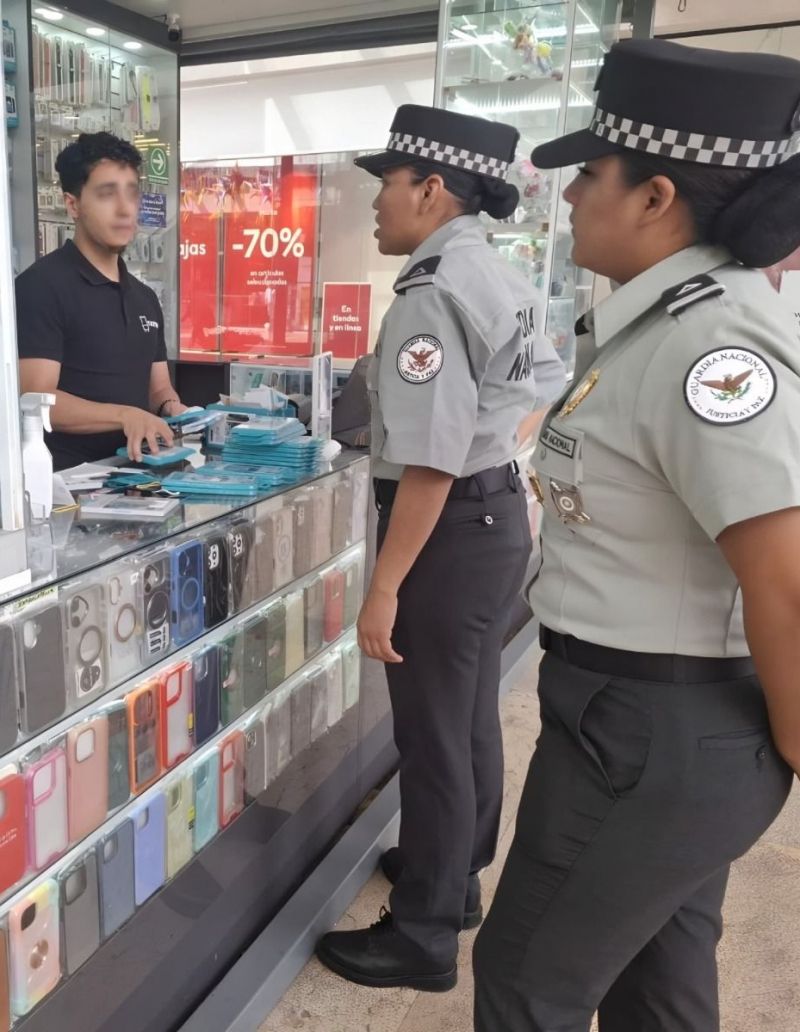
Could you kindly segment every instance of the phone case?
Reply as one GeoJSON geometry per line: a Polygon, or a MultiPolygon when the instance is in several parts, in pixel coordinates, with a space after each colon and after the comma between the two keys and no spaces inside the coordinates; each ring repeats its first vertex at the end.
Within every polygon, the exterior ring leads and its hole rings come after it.
{"type": "Polygon", "coordinates": [[[348,710],[357,703],[360,695],[361,661],[361,653],[357,643],[353,642],[345,646],[342,651],[342,662],[344,689],[344,709],[348,710]]]}
{"type": "Polygon", "coordinates": [[[220,762],[218,753],[215,748],[212,752],[200,758],[196,763],[193,770],[195,799],[194,850],[198,852],[211,842],[219,829],[219,780],[220,762]]]}
{"type": "Polygon", "coordinates": [[[265,714],[265,722],[267,738],[268,784],[272,782],[285,768],[291,759],[291,701],[290,694],[285,689],[275,695],[265,714]]]}
{"type": "Polygon", "coordinates": [[[18,645],[24,671],[24,681],[20,702],[20,717],[23,730],[30,735],[48,726],[63,716],[66,710],[66,690],[63,636],[61,610],[54,604],[21,617],[18,627],[18,645]]]}
{"type": "Polygon", "coordinates": [[[293,531],[294,543],[294,574],[297,578],[307,573],[312,569],[313,549],[313,507],[311,495],[296,495],[292,504],[294,519],[293,531]]]}
{"type": "Polygon", "coordinates": [[[200,746],[217,732],[220,722],[220,651],[215,644],[198,653],[195,657],[193,665],[194,687],[194,734],[196,746],[200,746]]]}
{"type": "Polygon", "coordinates": [[[286,646],[285,651],[285,677],[289,676],[301,667],[305,661],[305,629],[304,594],[300,591],[287,595],[284,601],[285,609],[286,646]]]}
{"type": "Polygon", "coordinates": [[[221,641],[219,646],[221,686],[220,690],[221,710],[221,723],[225,726],[231,723],[244,712],[243,659],[243,640],[241,630],[238,630],[221,641]]]}
{"type": "Polygon", "coordinates": [[[102,694],[109,686],[105,636],[106,622],[103,599],[103,591],[100,584],[88,584],[65,595],[62,601],[66,633],[68,698],[73,705],[80,706],[102,694]]]}
{"type": "Polygon", "coordinates": [[[243,705],[246,710],[257,704],[267,693],[267,620],[262,613],[245,622],[243,630],[243,705]]]}
{"type": "Polygon", "coordinates": [[[169,552],[161,551],[150,556],[145,562],[142,577],[145,656],[151,660],[165,654],[170,648],[170,618],[171,612],[170,561],[169,552]]]}
{"type": "Polygon", "coordinates": [[[19,670],[17,660],[17,651],[14,631],[12,625],[7,623],[0,623],[0,754],[6,753],[15,746],[18,736],[18,717],[17,706],[19,670]]]}
{"type": "Polygon", "coordinates": [[[110,683],[120,683],[138,672],[141,664],[142,646],[142,607],[140,570],[132,563],[118,565],[106,583],[106,610],[109,671],[110,683]]]}
{"type": "Polygon", "coordinates": [[[100,826],[108,815],[108,786],[109,756],[108,721],[106,715],[102,714],[71,728],[67,734],[68,814],[69,838],[72,843],[78,842],[100,826]]]}
{"type": "Polygon", "coordinates": [[[353,495],[352,484],[348,478],[342,478],[333,488],[332,548],[333,554],[337,554],[351,544],[352,538],[352,513],[353,495]]]}
{"type": "Polygon", "coordinates": [[[368,469],[355,471],[353,475],[353,494],[352,537],[353,541],[360,541],[366,537],[370,500],[370,478],[368,469]]]}
{"type": "Polygon", "coordinates": [[[248,519],[241,519],[234,522],[228,530],[228,543],[230,568],[231,608],[232,612],[239,612],[252,604],[254,587],[251,568],[254,539],[254,527],[248,519]]]}
{"type": "Polygon", "coordinates": [[[99,882],[101,913],[101,930],[103,939],[110,937],[133,915],[135,909],[134,890],[134,832],[132,820],[126,818],[97,844],[96,850],[99,873],[99,882]]]}
{"type": "Polygon", "coordinates": [[[245,792],[247,797],[252,800],[256,799],[266,790],[268,782],[267,775],[267,753],[265,715],[265,711],[261,710],[247,725],[244,730],[245,758],[245,792]]]}
{"type": "Polygon", "coordinates": [[[112,812],[128,801],[131,793],[128,751],[128,717],[125,703],[121,701],[106,710],[108,725],[108,813],[112,812]]]}
{"type": "Polygon", "coordinates": [[[345,628],[353,626],[357,621],[361,604],[363,581],[362,563],[360,557],[356,557],[341,568],[344,578],[343,623],[345,628]]]}
{"type": "Polygon", "coordinates": [[[26,785],[23,777],[15,766],[8,766],[0,770],[0,849],[0,893],[4,892],[23,878],[26,868],[25,814],[26,798],[26,785]]]}
{"type": "Polygon", "coordinates": [[[309,747],[311,739],[311,707],[312,693],[311,684],[308,679],[302,679],[294,685],[291,695],[291,750],[292,756],[297,756],[309,747]]]}
{"type": "Polygon", "coordinates": [[[310,738],[312,742],[321,736],[328,728],[328,692],[327,679],[323,669],[318,667],[308,673],[308,680],[310,687],[310,738]]]}
{"type": "Polygon", "coordinates": [[[244,809],[244,737],[241,731],[235,731],[220,742],[219,817],[220,828],[227,827],[244,809]]]}
{"type": "Polygon", "coordinates": [[[316,577],[304,588],[305,646],[305,653],[306,659],[310,659],[320,651],[324,644],[324,605],[325,599],[323,582],[321,577],[316,577]]]}
{"type": "Polygon", "coordinates": [[[345,578],[341,571],[336,568],[327,572],[324,576],[325,605],[324,624],[323,629],[325,641],[330,643],[340,636],[343,630],[344,604],[344,588],[345,578]]]}
{"type": "Polygon", "coordinates": [[[129,767],[132,793],[137,794],[155,782],[161,773],[159,714],[159,695],[160,687],[158,681],[150,681],[142,685],[126,696],[129,743],[129,767]]]}
{"type": "Polygon", "coordinates": [[[99,894],[96,853],[92,850],[59,875],[62,933],[64,952],[64,972],[70,977],[100,946],[100,915],[99,894]]]}
{"type": "Polygon", "coordinates": [[[273,510],[259,506],[256,511],[255,528],[254,563],[256,595],[259,600],[264,599],[270,595],[274,589],[274,545],[275,531],[273,515],[273,510]]]}
{"type": "Polygon", "coordinates": [[[193,853],[194,796],[192,775],[187,775],[169,784],[165,790],[167,810],[167,849],[166,870],[168,878],[172,878],[191,860],[193,853]]]}
{"type": "Polygon", "coordinates": [[[164,884],[166,873],[166,803],[163,794],[158,794],[145,803],[138,806],[131,811],[134,833],[134,894],[136,906],[140,906],[164,884]]]}
{"type": "Polygon", "coordinates": [[[65,852],[69,844],[67,798],[67,764],[65,750],[58,745],[25,768],[28,832],[28,851],[30,866],[36,871],[41,871],[65,852]]]}
{"type": "Polygon", "coordinates": [[[286,650],[286,627],[285,604],[283,600],[278,600],[269,606],[265,613],[267,624],[267,693],[272,692],[285,680],[286,674],[285,654],[286,650]]]}
{"type": "Polygon", "coordinates": [[[10,961],[7,929],[0,926],[0,1032],[8,1032],[11,1028],[12,1017],[11,1012],[9,973],[10,961]]]}
{"type": "Polygon", "coordinates": [[[330,559],[332,552],[332,534],[333,498],[331,490],[325,487],[316,487],[313,493],[313,515],[314,531],[312,557],[314,567],[321,565],[330,559]]]}
{"type": "Polygon", "coordinates": [[[274,540],[273,544],[274,562],[274,588],[280,588],[293,579],[293,511],[289,506],[274,512],[273,519],[274,540]]]}
{"type": "Polygon", "coordinates": [[[204,563],[203,546],[199,541],[190,541],[174,548],[171,554],[171,578],[172,600],[171,627],[173,643],[177,647],[186,644],[202,634],[205,622],[203,577],[204,573],[204,563]]]}
{"type": "Polygon", "coordinates": [[[203,545],[205,568],[204,591],[204,613],[205,627],[211,629],[228,618],[230,606],[230,588],[228,550],[225,535],[218,534],[207,538],[203,545]]]}
{"type": "Polygon", "coordinates": [[[161,754],[162,767],[169,770],[192,751],[193,701],[193,670],[191,662],[183,662],[164,671],[159,675],[161,754]]]}
{"type": "Polygon", "coordinates": [[[18,1016],[24,1016],[56,987],[61,978],[58,886],[54,879],[46,879],[10,909],[8,920],[12,1012],[18,1016]]]}
{"type": "Polygon", "coordinates": [[[326,676],[328,692],[328,726],[332,727],[342,719],[344,708],[344,695],[341,653],[337,650],[328,659],[323,668],[326,676]]]}

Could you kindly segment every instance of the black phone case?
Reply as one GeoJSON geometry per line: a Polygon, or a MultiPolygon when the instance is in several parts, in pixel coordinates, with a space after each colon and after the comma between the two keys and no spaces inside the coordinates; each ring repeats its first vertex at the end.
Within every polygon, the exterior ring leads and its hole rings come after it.
{"type": "Polygon", "coordinates": [[[128,750],[128,717],[125,705],[121,704],[107,711],[109,737],[108,808],[110,812],[125,804],[130,797],[130,780],[128,750]]]}
{"type": "Polygon", "coordinates": [[[215,535],[204,542],[205,581],[204,585],[205,597],[204,615],[206,628],[214,627],[228,618],[230,605],[230,583],[228,550],[225,535],[215,535]]]}
{"type": "Polygon", "coordinates": [[[170,559],[167,553],[153,557],[145,563],[143,570],[143,610],[146,656],[151,657],[162,655],[169,649],[170,641],[171,593],[170,559]]]}
{"type": "Polygon", "coordinates": [[[246,608],[252,603],[254,588],[251,567],[254,539],[254,529],[249,520],[238,520],[229,528],[228,535],[229,558],[230,566],[231,605],[232,612],[238,612],[246,608]]]}
{"type": "Polygon", "coordinates": [[[213,736],[219,728],[220,718],[220,657],[219,648],[215,645],[201,651],[194,659],[194,713],[195,743],[198,747],[213,736]]]}
{"type": "Polygon", "coordinates": [[[45,609],[21,616],[18,627],[19,652],[23,659],[24,675],[24,686],[20,701],[22,726],[26,732],[32,733],[40,730],[57,720],[66,712],[65,662],[61,612],[59,606],[54,604],[45,609]],[[37,640],[31,648],[25,647],[25,627],[31,620],[37,629],[37,640]]]}
{"type": "Polygon", "coordinates": [[[286,633],[285,607],[282,600],[270,606],[266,613],[267,631],[267,692],[272,692],[282,683],[286,676],[285,667],[286,633]]]}
{"type": "Polygon", "coordinates": [[[257,704],[267,693],[267,621],[262,614],[248,621],[244,628],[244,656],[243,660],[244,708],[248,709],[257,704]]]}
{"type": "Polygon", "coordinates": [[[14,631],[10,624],[1,624],[0,629],[0,754],[10,750],[15,745],[18,735],[17,690],[17,652],[14,631]]]}

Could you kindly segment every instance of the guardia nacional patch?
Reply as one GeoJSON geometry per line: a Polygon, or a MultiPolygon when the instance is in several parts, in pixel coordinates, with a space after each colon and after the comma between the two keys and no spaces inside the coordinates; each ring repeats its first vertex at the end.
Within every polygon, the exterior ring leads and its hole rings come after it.
{"type": "Polygon", "coordinates": [[[775,397],[777,385],[774,372],[763,357],[752,351],[740,348],[714,350],[702,356],[688,372],[684,384],[685,399],[691,411],[704,421],[715,425],[733,425],[745,422],[765,411],[775,397]]]}
{"type": "Polygon", "coordinates": [[[415,384],[420,384],[430,381],[438,374],[443,364],[443,346],[437,338],[429,335],[418,335],[405,342],[398,353],[397,368],[400,375],[405,381],[415,384]]]}

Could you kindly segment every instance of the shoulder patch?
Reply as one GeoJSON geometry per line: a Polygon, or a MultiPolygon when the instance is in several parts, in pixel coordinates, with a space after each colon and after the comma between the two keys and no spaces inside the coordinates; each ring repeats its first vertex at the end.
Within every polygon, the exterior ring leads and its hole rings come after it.
{"type": "Polygon", "coordinates": [[[723,294],[727,288],[708,274],[701,274],[671,288],[663,292],[662,299],[669,314],[674,316],[700,300],[723,294]]]}
{"type": "Polygon", "coordinates": [[[430,335],[418,335],[405,342],[398,353],[397,362],[397,369],[402,379],[413,384],[421,384],[432,380],[442,368],[444,355],[442,343],[436,338],[430,335]]]}
{"type": "Polygon", "coordinates": [[[729,350],[720,349],[706,353],[689,369],[684,382],[684,397],[691,411],[705,422],[718,425],[733,425],[749,421],[768,408],[775,396],[777,385],[774,371],[761,355],[747,349],[733,348],[729,350]]]}
{"type": "Polygon", "coordinates": [[[396,280],[393,288],[396,293],[400,294],[413,287],[433,284],[436,271],[441,261],[441,256],[432,256],[421,260],[412,267],[408,272],[396,280]]]}

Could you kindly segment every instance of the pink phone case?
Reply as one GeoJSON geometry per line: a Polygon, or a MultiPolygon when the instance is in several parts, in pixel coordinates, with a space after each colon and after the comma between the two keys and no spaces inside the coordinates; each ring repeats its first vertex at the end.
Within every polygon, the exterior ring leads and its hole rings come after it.
{"type": "Polygon", "coordinates": [[[164,767],[168,769],[190,754],[192,747],[193,703],[193,668],[191,663],[183,662],[163,672],[160,677],[161,740],[161,754],[164,767]]]}
{"type": "Polygon", "coordinates": [[[47,879],[24,897],[8,912],[12,1011],[19,1016],[25,1015],[56,987],[60,979],[60,938],[57,882],[47,879]]]}
{"type": "Polygon", "coordinates": [[[67,735],[68,793],[68,821],[70,841],[74,843],[82,839],[102,824],[108,814],[108,720],[106,715],[102,714],[72,728],[67,735]]]}
{"type": "Polygon", "coordinates": [[[244,807],[244,734],[240,731],[234,731],[222,741],[219,747],[220,753],[220,779],[219,783],[220,827],[226,827],[241,813],[244,807]]]}
{"type": "Polygon", "coordinates": [[[42,870],[65,852],[69,844],[68,826],[67,777],[67,761],[64,749],[59,746],[51,750],[26,768],[27,802],[30,866],[37,871],[42,870]]]}

